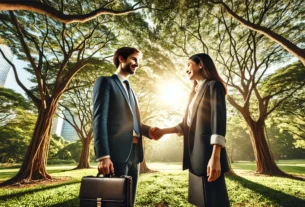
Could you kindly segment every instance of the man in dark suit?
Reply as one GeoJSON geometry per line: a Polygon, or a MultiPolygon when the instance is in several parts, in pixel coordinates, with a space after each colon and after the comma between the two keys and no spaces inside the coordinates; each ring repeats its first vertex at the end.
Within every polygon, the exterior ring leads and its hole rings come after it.
{"type": "Polygon", "coordinates": [[[98,171],[103,174],[108,174],[113,173],[117,176],[126,175],[132,176],[133,184],[133,205],[135,200],[136,191],[139,172],[139,163],[143,161],[143,154],[142,135],[151,138],[155,138],[153,132],[155,129],[141,123],[138,102],[136,97],[128,82],[128,77],[135,74],[142,56],[141,52],[135,48],[124,47],[117,50],[114,56],[113,61],[117,70],[112,76],[98,78],[95,84],[93,92],[93,121],[94,143],[95,153],[98,163],[98,171]]]}

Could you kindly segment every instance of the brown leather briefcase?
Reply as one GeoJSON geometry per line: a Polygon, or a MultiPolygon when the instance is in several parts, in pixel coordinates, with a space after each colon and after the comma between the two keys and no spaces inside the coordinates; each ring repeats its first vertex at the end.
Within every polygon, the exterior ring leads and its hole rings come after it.
{"type": "Polygon", "coordinates": [[[86,176],[82,178],[81,183],[79,196],[80,202],[80,207],[132,207],[132,177],[128,176],[116,177],[99,177],[99,173],[97,176],[86,176]]]}

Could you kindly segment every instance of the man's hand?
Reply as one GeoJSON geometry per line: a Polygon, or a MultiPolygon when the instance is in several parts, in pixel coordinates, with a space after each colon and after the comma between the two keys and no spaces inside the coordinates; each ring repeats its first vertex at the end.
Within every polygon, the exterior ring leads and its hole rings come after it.
{"type": "Polygon", "coordinates": [[[159,140],[164,134],[162,130],[157,127],[152,127],[149,132],[149,136],[154,140],[159,140]]]}
{"type": "Polygon", "coordinates": [[[112,161],[111,162],[110,158],[105,158],[101,160],[98,163],[98,172],[103,174],[104,175],[110,174],[110,173],[114,174],[114,169],[112,161]]]}
{"type": "Polygon", "coordinates": [[[221,172],[220,158],[215,156],[216,157],[212,156],[209,161],[208,164],[207,168],[208,182],[210,182],[214,181],[220,176],[221,172]]]}

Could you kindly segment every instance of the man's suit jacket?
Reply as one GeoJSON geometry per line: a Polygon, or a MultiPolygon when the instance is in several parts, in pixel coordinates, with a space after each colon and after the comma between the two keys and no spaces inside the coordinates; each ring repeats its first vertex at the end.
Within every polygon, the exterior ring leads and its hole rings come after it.
{"type": "MultiPolygon", "coordinates": [[[[132,149],[133,131],[133,117],[127,94],[122,84],[117,75],[113,75],[108,77],[101,77],[97,79],[93,91],[93,121],[94,145],[96,158],[109,155],[112,162],[121,163],[127,162],[132,149]]],[[[150,127],[141,123],[137,99],[132,90],[132,92],[135,98],[135,104],[138,121],[140,124],[140,134],[139,143],[137,144],[138,150],[138,158],[141,163],[143,160],[143,154],[142,135],[148,137],[150,127]]]]}
{"type": "MultiPolygon", "coordinates": [[[[212,153],[213,147],[210,143],[212,134],[215,134],[225,136],[226,130],[226,111],[225,94],[224,89],[221,83],[216,81],[205,81],[205,82],[198,94],[194,103],[192,112],[191,125],[187,126],[188,106],[183,121],[179,124],[182,129],[184,136],[183,169],[189,169],[193,173],[198,176],[206,175],[208,162],[212,153]]],[[[226,152],[225,148],[222,148],[220,158],[222,172],[228,172],[228,165],[226,152]]],[[[194,94],[192,94],[189,101],[190,102],[194,96],[194,94]]]]}

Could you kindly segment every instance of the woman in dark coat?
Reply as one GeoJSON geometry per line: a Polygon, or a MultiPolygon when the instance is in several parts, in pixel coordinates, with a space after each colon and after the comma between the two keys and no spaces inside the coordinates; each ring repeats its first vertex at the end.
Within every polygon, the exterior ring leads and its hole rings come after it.
{"type": "Polygon", "coordinates": [[[225,182],[224,173],[228,171],[228,165],[225,147],[226,119],[226,104],[225,100],[226,92],[226,87],[223,81],[218,74],[212,59],[207,54],[201,53],[190,57],[188,61],[188,68],[187,73],[190,80],[194,81],[193,89],[190,95],[188,104],[183,121],[178,125],[174,127],[161,129],[157,129],[156,133],[160,135],[172,133],[177,133],[184,136],[183,170],[189,169],[189,193],[188,201],[196,206],[211,207],[225,207],[230,206],[225,182]]]}

